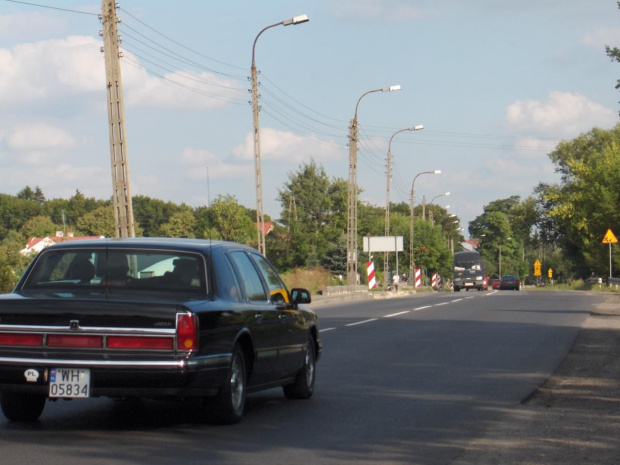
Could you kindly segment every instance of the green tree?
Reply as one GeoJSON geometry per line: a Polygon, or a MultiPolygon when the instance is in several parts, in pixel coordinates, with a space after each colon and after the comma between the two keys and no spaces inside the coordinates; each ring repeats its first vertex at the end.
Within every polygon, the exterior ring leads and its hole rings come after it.
{"type": "Polygon", "coordinates": [[[135,222],[139,223],[145,237],[156,237],[164,235],[160,229],[162,225],[170,221],[171,217],[176,213],[189,209],[185,204],[180,206],[171,202],[165,202],[161,200],[155,199],[145,196],[136,196],[132,198],[132,203],[135,222]]]}
{"type": "Polygon", "coordinates": [[[174,214],[173,214],[169,221],[161,226],[160,231],[163,237],[191,238],[195,237],[194,232],[196,221],[192,211],[188,209],[174,214]]]}
{"type": "Polygon", "coordinates": [[[113,206],[104,206],[85,214],[77,220],[77,233],[81,235],[91,236],[102,235],[106,237],[115,237],[116,235],[114,216],[113,206]]]}
{"type": "Polygon", "coordinates": [[[11,291],[15,286],[18,280],[18,277],[14,270],[14,266],[11,262],[9,252],[5,246],[0,245],[0,293],[6,293],[11,291]]]}
{"type": "Polygon", "coordinates": [[[231,241],[243,243],[247,243],[256,233],[255,224],[248,215],[246,209],[238,204],[236,197],[231,195],[221,196],[220,194],[212,203],[210,210],[211,226],[218,234],[219,238],[226,241],[231,241]]]}
{"type": "MultiPolygon", "coordinates": [[[[540,184],[536,190],[542,210],[540,234],[547,245],[552,242],[561,248],[565,256],[572,261],[573,267],[571,271],[582,277],[587,277],[592,270],[603,277],[609,269],[608,249],[602,246],[601,241],[607,230],[620,224],[620,192],[617,187],[620,183],[620,123],[612,129],[606,130],[595,128],[571,141],[562,141],[549,156],[562,176],[560,184],[540,184]]],[[[615,270],[620,262],[620,253],[614,250],[613,261],[615,270]]]]}
{"type": "MultiPolygon", "coordinates": [[[[326,174],[324,168],[319,166],[313,160],[309,163],[303,163],[295,173],[289,173],[289,177],[283,188],[279,190],[278,199],[281,203],[282,209],[280,222],[286,227],[286,236],[274,236],[285,241],[286,247],[293,256],[291,262],[292,266],[316,266],[325,255],[330,245],[339,240],[347,223],[346,216],[346,184],[340,179],[330,180],[326,174]]],[[[267,248],[268,255],[273,258],[269,248],[267,248]]]]}
{"type": "Polygon", "coordinates": [[[58,231],[63,229],[57,225],[47,216],[36,216],[26,221],[20,229],[20,233],[25,237],[43,237],[55,235],[57,230],[58,231]]]}
{"type": "Polygon", "coordinates": [[[6,237],[10,230],[17,231],[30,219],[36,216],[40,216],[44,214],[43,206],[35,200],[31,199],[26,199],[6,194],[0,194],[0,240],[6,237]]]}

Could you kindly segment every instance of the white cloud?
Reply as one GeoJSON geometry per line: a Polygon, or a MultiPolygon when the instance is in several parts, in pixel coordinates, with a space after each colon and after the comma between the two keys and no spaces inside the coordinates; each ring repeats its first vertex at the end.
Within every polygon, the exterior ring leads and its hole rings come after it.
{"type": "Polygon", "coordinates": [[[608,45],[611,47],[620,46],[620,28],[616,28],[612,29],[600,29],[590,33],[587,33],[582,39],[584,44],[588,46],[593,48],[602,49],[603,46],[608,45]]]}
{"type": "Polygon", "coordinates": [[[73,36],[65,39],[49,40],[15,46],[12,50],[0,49],[0,68],[4,69],[0,77],[0,104],[25,102],[53,97],[61,97],[69,93],[103,91],[105,82],[104,63],[99,50],[100,42],[91,37],[73,36]]]}
{"type": "MultiPolygon", "coordinates": [[[[11,49],[0,49],[0,69],[4,70],[0,76],[0,104],[20,104],[24,102],[31,102],[49,105],[53,99],[82,98],[84,93],[91,93],[101,108],[101,99],[105,94],[105,69],[104,56],[100,51],[103,42],[92,37],[72,36],[64,39],[56,39],[18,45],[11,49]]],[[[247,89],[242,89],[232,81],[219,78],[210,73],[191,74],[184,71],[168,74],[161,78],[150,75],[138,63],[138,59],[129,52],[124,51],[125,60],[121,63],[125,105],[135,107],[200,110],[222,107],[235,98],[246,97],[247,89]]]]}
{"type": "MultiPolygon", "coordinates": [[[[261,159],[266,160],[281,160],[290,163],[297,163],[313,159],[317,161],[333,159],[334,156],[340,155],[341,149],[338,145],[331,142],[322,141],[314,136],[306,137],[283,131],[279,131],[271,128],[262,128],[260,134],[261,159]]],[[[248,133],[243,144],[236,147],[233,151],[235,157],[242,160],[253,160],[254,156],[254,142],[252,133],[248,133]]]]}
{"type": "Polygon", "coordinates": [[[125,101],[128,106],[143,107],[156,107],[161,108],[199,110],[217,108],[227,105],[234,98],[247,98],[247,89],[243,89],[230,80],[221,79],[210,73],[203,72],[199,74],[186,71],[165,74],[163,78],[148,75],[145,69],[136,67],[137,59],[128,52],[124,52],[127,59],[123,68],[123,84],[125,92],[125,101]]]}
{"type": "Polygon", "coordinates": [[[422,9],[412,5],[409,0],[393,0],[389,2],[385,2],[385,0],[342,0],[333,3],[332,7],[336,17],[349,19],[352,17],[357,17],[366,20],[371,20],[384,19],[390,21],[402,21],[420,19],[424,17],[422,9]]]}
{"type": "Polygon", "coordinates": [[[8,146],[14,149],[27,151],[30,150],[53,149],[64,149],[74,147],[76,144],[75,140],[63,129],[43,123],[36,123],[17,127],[8,130],[7,141],[8,146]]]}
{"type": "Polygon", "coordinates": [[[568,92],[551,91],[547,100],[542,102],[535,100],[518,101],[508,106],[506,113],[508,130],[512,132],[531,132],[559,138],[574,137],[595,127],[610,128],[616,123],[616,112],[592,101],[582,95],[568,92]]]}

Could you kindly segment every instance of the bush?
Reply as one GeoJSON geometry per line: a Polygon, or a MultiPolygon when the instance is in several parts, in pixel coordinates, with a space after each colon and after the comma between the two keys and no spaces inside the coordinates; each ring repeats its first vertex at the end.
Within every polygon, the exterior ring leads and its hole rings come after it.
{"type": "Polygon", "coordinates": [[[313,294],[317,294],[319,290],[323,290],[328,286],[333,285],[334,278],[329,270],[318,267],[316,268],[296,268],[290,271],[283,273],[281,276],[286,285],[289,289],[296,288],[306,288],[313,294]]]}

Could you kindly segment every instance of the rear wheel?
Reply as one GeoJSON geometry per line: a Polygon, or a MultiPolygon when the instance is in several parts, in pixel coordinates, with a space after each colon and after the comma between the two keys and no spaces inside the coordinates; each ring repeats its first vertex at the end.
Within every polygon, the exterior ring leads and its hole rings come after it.
{"type": "Polygon", "coordinates": [[[308,342],[304,359],[304,365],[297,375],[293,383],[282,387],[286,397],[290,399],[308,399],[313,395],[314,389],[316,370],[316,358],[315,343],[313,337],[310,336],[308,342]]]}
{"type": "Polygon", "coordinates": [[[47,397],[40,395],[26,394],[11,392],[4,392],[0,394],[0,406],[7,419],[14,422],[33,422],[39,419],[43,411],[47,397]]]}
{"type": "Polygon", "coordinates": [[[242,418],[245,404],[246,392],[246,373],[245,358],[243,352],[237,344],[233,350],[232,358],[228,375],[224,384],[220,389],[217,396],[207,400],[213,419],[219,423],[224,424],[234,424],[239,422],[242,418]]]}

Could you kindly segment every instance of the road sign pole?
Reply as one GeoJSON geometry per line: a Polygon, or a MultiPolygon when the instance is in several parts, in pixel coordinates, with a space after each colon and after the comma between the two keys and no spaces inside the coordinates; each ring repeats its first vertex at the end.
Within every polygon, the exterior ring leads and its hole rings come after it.
{"type": "MultiPolygon", "coordinates": [[[[612,245],[610,241],[609,246],[609,278],[612,278],[612,245]]],[[[611,283],[611,281],[608,281],[608,283],[611,283]]]]}

